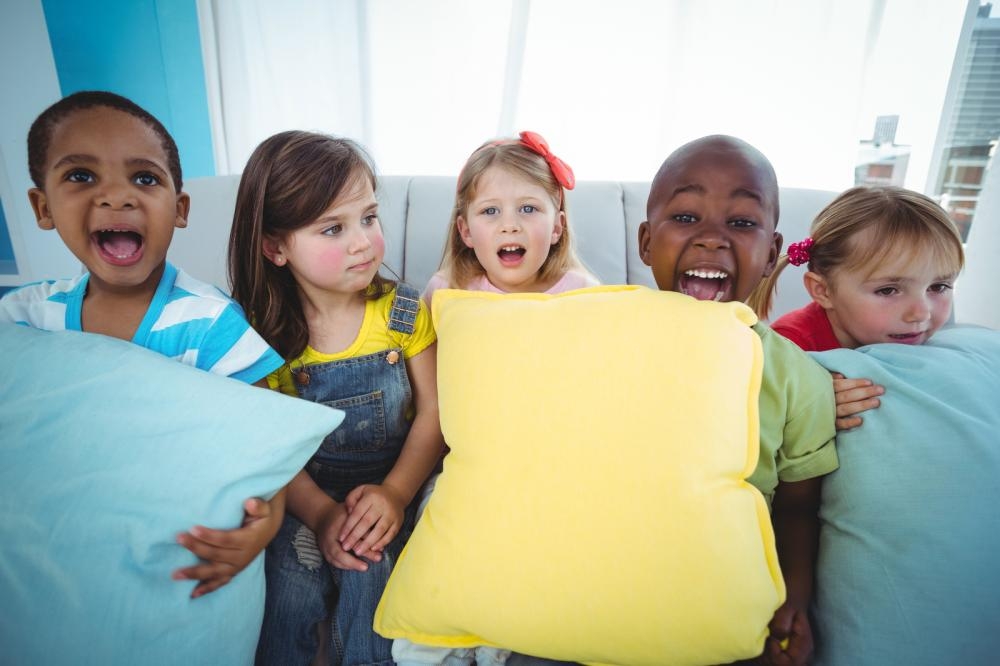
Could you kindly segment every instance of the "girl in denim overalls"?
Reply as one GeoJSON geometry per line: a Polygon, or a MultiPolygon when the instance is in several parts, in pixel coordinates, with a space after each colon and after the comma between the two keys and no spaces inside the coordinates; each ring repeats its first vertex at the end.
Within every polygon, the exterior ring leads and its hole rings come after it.
{"type": "MultiPolygon", "coordinates": [[[[472,153],[459,176],[454,206],[441,270],[432,277],[422,296],[428,306],[437,288],[453,288],[500,293],[521,292],[558,293],[599,284],[575,254],[570,234],[566,209],[566,191],[574,188],[575,180],[571,168],[551,152],[545,140],[535,132],[521,132],[518,137],[487,142],[472,153]]],[[[449,649],[415,644],[403,638],[393,643],[393,655],[398,665],[439,664],[450,666],[497,666],[506,662],[511,653],[505,649],[486,647],[449,649]]],[[[418,513],[422,510],[435,484],[436,476],[428,483],[418,513]]],[[[513,661],[524,657],[516,654],[513,661]]]]}
{"type": "Polygon", "coordinates": [[[364,151],[351,141],[294,130],[272,136],[257,147],[246,166],[239,188],[229,250],[229,266],[233,295],[259,332],[286,359],[286,365],[268,377],[270,387],[345,411],[345,422],[327,437],[306,468],[288,485],[287,514],[278,535],[267,548],[265,566],[267,585],[264,620],[257,653],[257,664],[310,664],[324,643],[331,664],[391,664],[391,642],[373,633],[374,610],[413,523],[410,504],[440,456],[443,446],[437,412],[435,338],[427,309],[413,288],[384,279],[378,273],[384,252],[384,240],[377,214],[374,168],[364,151]]]}

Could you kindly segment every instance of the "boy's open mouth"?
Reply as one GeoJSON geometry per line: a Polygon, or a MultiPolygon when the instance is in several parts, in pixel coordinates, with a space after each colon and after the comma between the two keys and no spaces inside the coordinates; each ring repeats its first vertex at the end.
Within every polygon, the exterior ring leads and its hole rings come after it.
{"type": "Polygon", "coordinates": [[[117,265],[130,265],[136,262],[141,258],[143,243],[143,237],[138,233],[130,230],[120,229],[105,229],[92,234],[92,238],[106,260],[117,265]]]}
{"type": "Polygon", "coordinates": [[[718,302],[725,301],[731,291],[731,280],[729,274],[720,270],[693,269],[683,272],[679,282],[679,288],[680,292],[700,300],[710,300],[718,302]]]}
{"type": "Polygon", "coordinates": [[[516,265],[521,261],[526,253],[526,249],[522,246],[514,244],[503,245],[498,251],[497,255],[502,265],[516,265]]]}

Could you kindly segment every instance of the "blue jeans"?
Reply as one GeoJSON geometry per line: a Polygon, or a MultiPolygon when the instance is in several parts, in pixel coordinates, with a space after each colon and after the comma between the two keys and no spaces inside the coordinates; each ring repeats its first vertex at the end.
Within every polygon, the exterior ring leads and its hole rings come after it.
{"type": "MultiPolygon", "coordinates": [[[[293,515],[287,514],[276,537],[267,548],[265,560],[266,591],[264,619],[257,650],[256,664],[281,666],[311,663],[319,647],[317,625],[330,626],[329,649],[330,663],[349,666],[392,665],[391,641],[376,634],[372,628],[374,613],[392,569],[413,527],[413,507],[408,507],[401,531],[385,549],[380,563],[370,562],[367,572],[339,570],[328,563],[317,546],[315,535],[293,515]]],[[[305,469],[317,485],[336,501],[342,503],[349,492],[361,484],[380,484],[396,462],[411,426],[406,414],[413,400],[401,346],[376,353],[291,369],[299,396],[346,412],[341,426],[327,436],[305,469]]],[[[412,333],[419,293],[400,284],[389,316],[390,339],[395,340],[412,333]]]]}
{"type": "Polygon", "coordinates": [[[376,634],[372,628],[374,612],[393,567],[410,531],[401,531],[385,550],[381,562],[370,562],[367,572],[340,570],[326,562],[316,544],[314,533],[292,516],[286,515],[279,533],[268,547],[265,559],[267,587],[265,619],[257,652],[256,664],[310,664],[319,647],[317,625],[330,631],[327,650],[331,663],[349,665],[392,664],[391,642],[376,634]]]}

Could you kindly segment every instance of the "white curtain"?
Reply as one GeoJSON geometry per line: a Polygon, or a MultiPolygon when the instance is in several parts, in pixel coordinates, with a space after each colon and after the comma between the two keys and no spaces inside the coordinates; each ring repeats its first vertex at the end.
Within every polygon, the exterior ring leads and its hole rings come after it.
{"type": "Polygon", "coordinates": [[[542,133],[582,179],[648,180],[668,153],[685,141],[710,133],[735,134],[758,146],[773,160],[782,185],[836,190],[852,185],[859,139],[871,136],[875,115],[900,114],[898,142],[914,146],[906,184],[920,190],[923,186],[967,0],[759,0],[702,2],[693,0],[417,0],[287,0],[200,0],[207,77],[216,111],[213,121],[220,172],[239,172],[253,147],[268,135],[289,128],[313,129],[356,138],[371,149],[382,173],[456,174],[470,152],[486,139],[528,128],[542,133]]]}

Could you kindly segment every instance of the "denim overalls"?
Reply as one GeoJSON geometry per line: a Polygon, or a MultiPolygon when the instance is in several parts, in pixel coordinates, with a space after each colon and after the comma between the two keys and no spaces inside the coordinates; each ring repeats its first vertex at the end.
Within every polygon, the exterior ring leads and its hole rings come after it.
{"type": "MultiPolygon", "coordinates": [[[[408,506],[402,530],[385,549],[381,562],[370,562],[366,573],[338,569],[326,562],[316,543],[315,534],[287,512],[279,532],[265,552],[266,587],[265,614],[257,655],[257,664],[309,664],[319,648],[316,624],[330,616],[332,631],[327,649],[330,663],[348,666],[391,663],[391,641],[376,635],[372,628],[374,612],[385,585],[413,525],[413,508],[408,506]]],[[[305,468],[315,482],[337,502],[343,502],[347,494],[359,485],[380,483],[395,464],[411,426],[406,414],[413,400],[403,356],[402,341],[413,332],[419,304],[419,293],[408,285],[398,284],[387,324],[394,346],[379,353],[291,369],[299,397],[343,410],[347,414],[341,425],[327,437],[305,468]]]]}

